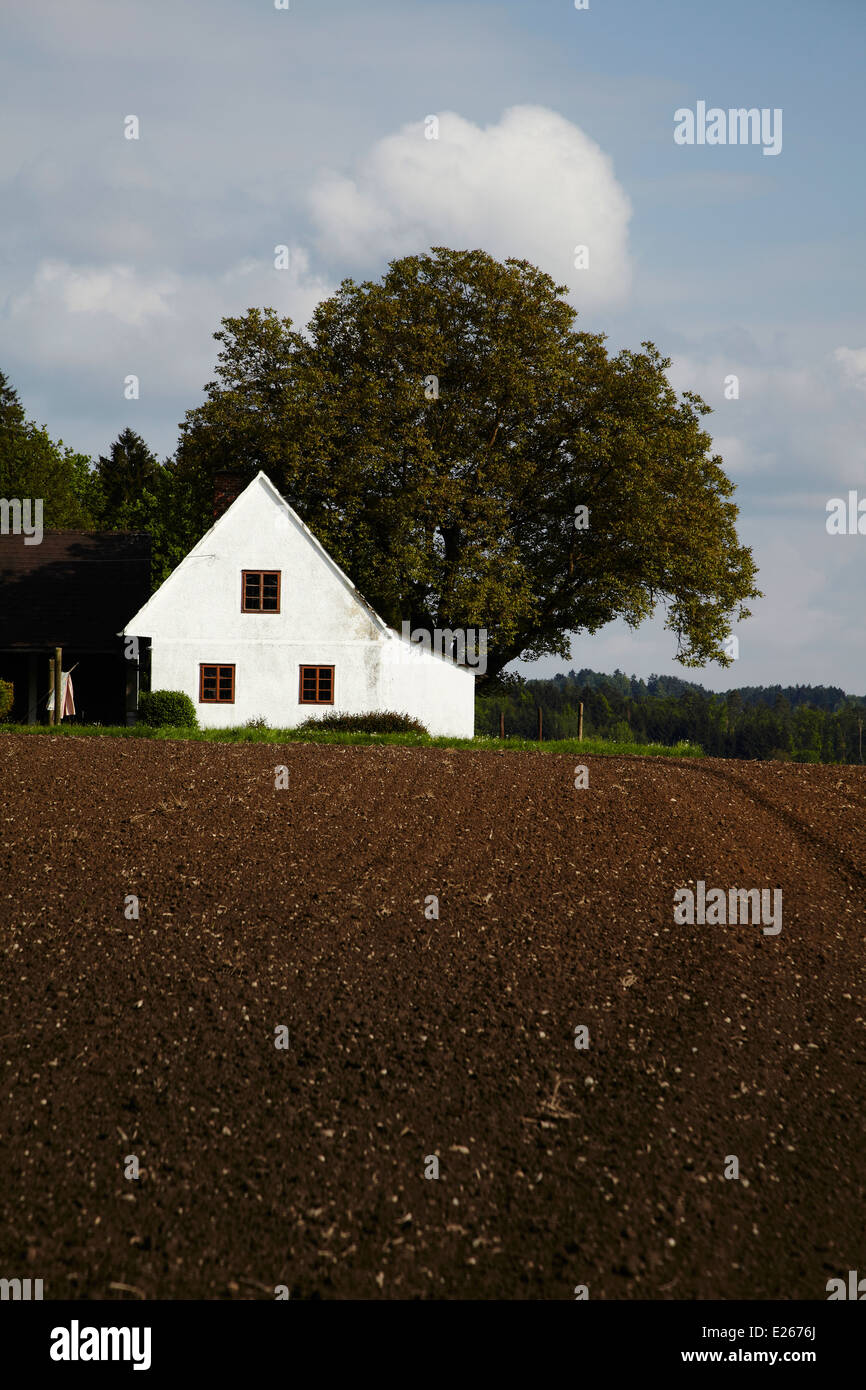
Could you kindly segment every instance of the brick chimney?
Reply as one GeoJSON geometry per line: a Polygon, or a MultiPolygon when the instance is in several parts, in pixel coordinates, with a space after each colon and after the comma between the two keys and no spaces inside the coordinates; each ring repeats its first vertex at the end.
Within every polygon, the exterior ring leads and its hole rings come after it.
{"type": "Polygon", "coordinates": [[[217,520],[237,498],[245,485],[243,478],[238,473],[227,471],[215,472],[214,480],[213,519],[217,520]]]}

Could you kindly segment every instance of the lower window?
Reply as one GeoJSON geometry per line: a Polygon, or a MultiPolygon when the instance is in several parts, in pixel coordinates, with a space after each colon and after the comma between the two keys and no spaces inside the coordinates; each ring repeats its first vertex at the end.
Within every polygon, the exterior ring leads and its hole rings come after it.
{"type": "Polygon", "coordinates": [[[199,703],[233,703],[235,698],[235,665],[216,665],[200,664],[200,684],[199,703]]]}
{"type": "Polygon", "coordinates": [[[299,699],[300,703],[313,703],[334,704],[334,666],[300,666],[300,684],[299,699]]]}

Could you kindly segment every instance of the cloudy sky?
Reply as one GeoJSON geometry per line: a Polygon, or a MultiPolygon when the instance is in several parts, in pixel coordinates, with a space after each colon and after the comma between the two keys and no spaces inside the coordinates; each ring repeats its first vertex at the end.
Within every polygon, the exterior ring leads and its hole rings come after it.
{"type": "Polygon", "coordinates": [[[174,451],[178,423],[212,376],[219,319],[268,304],[301,323],[343,276],[379,277],[390,257],[442,244],[528,258],[570,288],[581,328],[607,333],[611,350],[650,339],[671,359],[674,386],[697,390],[714,409],[706,423],[737,487],[741,538],[754,549],[765,597],[737,630],[740,654],[733,668],[682,669],[661,617],[633,634],[620,623],[573,643],[572,662],[536,662],[537,675],[573,666],[678,674],[717,689],[757,683],[826,683],[866,693],[866,536],[828,536],[826,502],[853,489],[866,499],[866,350],[863,143],[864,0],[592,0],[580,11],[571,0],[291,0],[285,10],[266,0],[31,0],[2,8],[0,57],[0,362],[31,415],[74,448],[97,455],[129,424],[163,457],[174,451]],[[765,155],[762,144],[677,144],[674,113],[699,104],[781,111],[781,151],[765,155]],[[124,400],[124,377],[140,377],[140,400],[124,400]],[[291,248],[289,269],[274,269],[274,246],[291,248]],[[590,269],[574,269],[574,247],[590,247],[590,269]],[[439,118],[439,140],[425,139],[425,119],[439,118]],[[124,138],[128,116],[139,119],[139,140],[124,138]],[[738,377],[739,398],[725,399],[726,378],[738,377]]]}

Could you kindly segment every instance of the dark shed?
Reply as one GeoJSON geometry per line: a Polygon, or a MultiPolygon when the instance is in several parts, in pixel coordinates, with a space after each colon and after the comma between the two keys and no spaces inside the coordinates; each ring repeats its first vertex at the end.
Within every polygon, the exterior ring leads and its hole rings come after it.
{"type": "Polygon", "coordinates": [[[139,662],[124,657],[125,642],[117,634],[149,598],[151,541],[147,533],[115,532],[45,531],[39,544],[26,545],[24,535],[0,535],[0,677],[14,682],[15,700],[11,718],[16,722],[44,722],[47,718],[45,703],[49,688],[49,661],[56,647],[63,648],[63,671],[76,667],[73,677],[77,715],[87,722],[121,723],[133,720],[137,703],[139,662]]]}

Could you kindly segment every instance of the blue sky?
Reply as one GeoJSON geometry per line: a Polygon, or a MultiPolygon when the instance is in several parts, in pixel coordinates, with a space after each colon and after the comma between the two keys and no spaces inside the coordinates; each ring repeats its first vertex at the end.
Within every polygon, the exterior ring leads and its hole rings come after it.
{"type": "Polygon", "coordinates": [[[344,275],[377,277],[392,255],[442,242],[525,256],[568,284],[583,327],[607,333],[613,349],[650,339],[671,359],[675,387],[694,388],[714,407],[708,426],[738,488],[741,538],[754,549],[765,597],[737,630],[741,656],[732,668],[681,669],[660,617],[633,633],[616,623],[594,638],[575,637],[571,662],[537,662],[537,675],[572,666],[676,673],[720,689],[733,684],[828,682],[866,693],[863,612],[866,536],[827,536],[825,503],[853,488],[866,498],[866,317],[864,313],[863,73],[866,8],[859,0],[768,0],[710,5],[684,0],[591,0],[587,12],[564,0],[523,3],[335,3],[292,0],[289,11],[276,11],[271,0],[33,0],[2,20],[0,188],[0,362],[32,414],[73,447],[98,455],[129,424],[162,456],[174,451],[178,423],[212,375],[219,318],[268,303],[301,322],[344,275]],[[674,111],[710,106],[781,108],[783,141],[777,157],[751,145],[681,146],[673,142],[674,111]],[[571,255],[577,241],[590,245],[591,271],[574,272],[571,255]],[[273,269],[273,247],[284,242],[293,250],[289,272],[273,269]],[[141,122],[140,141],[123,139],[123,118],[133,112],[141,122]],[[123,378],[140,377],[140,400],[124,401],[123,378]],[[424,142],[423,121],[440,116],[440,139],[424,142]],[[739,376],[739,399],[724,399],[725,377],[739,376]]]}

